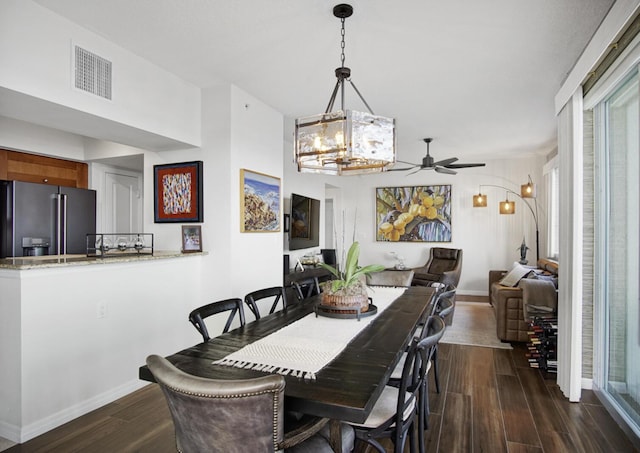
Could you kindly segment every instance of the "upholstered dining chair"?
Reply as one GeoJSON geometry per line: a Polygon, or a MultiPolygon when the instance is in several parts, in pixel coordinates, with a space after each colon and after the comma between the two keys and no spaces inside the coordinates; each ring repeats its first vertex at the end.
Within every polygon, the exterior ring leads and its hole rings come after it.
{"type": "Polygon", "coordinates": [[[272,299],[272,304],[268,314],[274,313],[281,300],[282,304],[282,308],[286,310],[287,304],[287,299],[285,291],[283,287],[272,287],[270,288],[266,288],[254,291],[245,295],[245,302],[257,320],[261,318],[260,310],[257,301],[265,299],[272,299]]]}
{"type": "Polygon", "coordinates": [[[193,310],[189,315],[189,320],[202,336],[205,342],[210,340],[210,336],[204,320],[209,317],[218,313],[229,312],[228,318],[223,329],[223,333],[228,332],[234,319],[238,314],[240,326],[244,326],[245,322],[245,318],[242,299],[237,298],[233,298],[211,303],[193,310]]]}
{"type": "Polygon", "coordinates": [[[271,375],[245,380],[221,380],[198,377],[183,372],[161,356],[151,354],[145,361],[164,394],[174,423],[177,450],[184,453],[217,452],[223,453],[272,452],[284,450],[298,453],[307,451],[332,452],[328,441],[317,434],[327,423],[328,419],[308,416],[299,422],[294,430],[285,433],[284,414],[284,397],[285,381],[282,375],[271,375]],[[311,451],[304,446],[306,442],[310,443],[311,451]]]}

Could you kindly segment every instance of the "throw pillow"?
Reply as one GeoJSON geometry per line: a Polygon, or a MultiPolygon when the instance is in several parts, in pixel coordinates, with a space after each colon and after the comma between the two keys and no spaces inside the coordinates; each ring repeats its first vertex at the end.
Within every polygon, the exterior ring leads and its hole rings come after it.
{"type": "Polygon", "coordinates": [[[532,270],[530,268],[526,268],[522,266],[516,262],[513,267],[509,272],[499,283],[504,286],[515,287],[519,282],[523,278],[532,270]]]}

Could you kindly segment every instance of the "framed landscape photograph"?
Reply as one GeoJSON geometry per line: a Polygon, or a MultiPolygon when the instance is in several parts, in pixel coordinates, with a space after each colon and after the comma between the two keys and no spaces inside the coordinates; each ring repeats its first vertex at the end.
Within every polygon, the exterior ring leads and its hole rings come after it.
{"type": "Polygon", "coordinates": [[[451,242],[452,234],[451,226],[452,222],[451,209],[451,185],[430,185],[428,186],[389,187],[376,188],[376,240],[388,242],[451,242]]]}
{"type": "Polygon", "coordinates": [[[281,197],[280,178],[245,169],[240,169],[240,228],[241,232],[279,232],[281,215],[280,204],[281,197]]]}
{"type": "Polygon", "coordinates": [[[203,198],[202,194],[203,162],[198,161],[171,164],[154,165],[154,223],[187,222],[203,222],[203,198]]]}
{"type": "Polygon", "coordinates": [[[200,225],[194,226],[188,226],[182,225],[182,253],[197,252],[202,252],[202,244],[201,227],[200,225]]]}

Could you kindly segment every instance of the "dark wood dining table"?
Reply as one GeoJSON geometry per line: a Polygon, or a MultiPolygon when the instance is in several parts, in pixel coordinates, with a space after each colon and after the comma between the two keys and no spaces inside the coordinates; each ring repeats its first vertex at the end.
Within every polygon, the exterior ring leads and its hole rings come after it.
{"type": "MultiPolygon", "coordinates": [[[[347,421],[360,423],[366,420],[402,354],[409,343],[420,320],[429,308],[435,291],[434,287],[408,287],[390,306],[376,316],[342,351],[337,357],[318,372],[314,380],[285,375],[285,409],[296,411],[337,421],[347,421]]],[[[176,367],[192,375],[216,379],[245,379],[263,376],[265,372],[212,364],[214,360],[220,359],[314,312],[314,307],[319,301],[319,296],[315,296],[302,302],[290,305],[287,309],[272,314],[216,337],[207,342],[197,344],[167,357],[176,367]]],[[[332,423],[331,442],[334,451],[340,451],[338,423],[332,423]]],[[[139,368],[139,379],[156,382],[146,365],[139,368]]],[[[355,319],[345,319],[344,322],[360,322],[355,319]]],[[[372,300],[375,305],[375,287],[372,300]]]]}

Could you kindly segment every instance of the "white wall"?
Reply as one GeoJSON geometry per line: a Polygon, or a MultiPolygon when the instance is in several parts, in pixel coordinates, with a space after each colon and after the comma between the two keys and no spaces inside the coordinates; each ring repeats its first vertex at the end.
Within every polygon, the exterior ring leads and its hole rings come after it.
{"type": "Polygon", "coordinates": [[[18,271],[0,270],[0,330],[3,334],[0,348],[2,385],[0,395],[3,402],[0,411],[0,435],[22,442],[122,396],[144,385],[138,378],[138,370],[150,353],[169,355],[200,341],[201,337],[186,320],[192,300],[199,295],[201,255],[192,255],[178,258],[128,263],[111,263],[18,271]],[[98,307],[103,304],[105,316],[100,318],[98,307]],[[4,338],[5,332],[10,332],[9,338],[4,338]]]}
{"type": "Polygon", "coordinates": [[[7,149],[18,151],[37,152],[37,154],[63,158],[71,160],[83,161],[85,157],[84,142],[83,137],[58,130],[7,117],[0,116],[0,147],[7,149]]]}
{"type": "MultiPolygon", "coordinates": [[[[200,92],[195,86],[117,46],[29,0],[4,0],[0,6],[0,90],[5,102],[21,97],[26,101],[19,107],[25,107],[35,102],[42,108],[50,107],[73,116],[75,122],[64,125],[71,131],[85,121],[87,127],[96,125],[95,117],[103,119],[103,130],[108,127],[119,128],[124,135],[131,127],[185,143],[200,144],[200,92]],[[113,62],[113,95],[111,101],[74,89],[72,81],[72,45],[77,45],[113,62]]],[[[21,108],[12,108],[7,116],[24,119],[21,108]]],[[[60,124],[65,118],[39,117],[50,124],[60,124]]]]}

